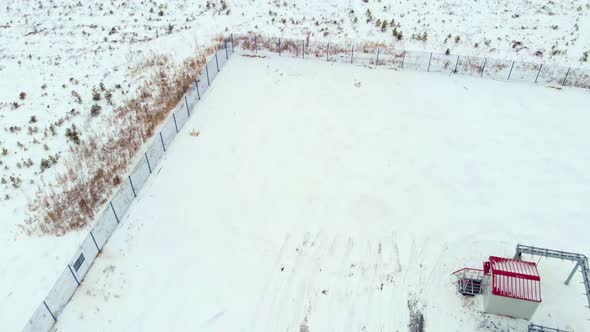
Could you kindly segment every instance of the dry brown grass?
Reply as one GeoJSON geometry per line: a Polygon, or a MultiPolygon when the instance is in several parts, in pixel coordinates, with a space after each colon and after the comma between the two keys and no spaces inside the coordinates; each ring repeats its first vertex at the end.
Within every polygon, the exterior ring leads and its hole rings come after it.
{"type": "Polygon", "coordinates": [[[30,205],[30,213],[24,229],[29,234],[34,233],[62,235],[69,231],[83,228],[92,221],[96,213],[107,201],[119,184],[130,166],[130,162],[149,138],[153,136],[159,125],[163,122],[193,84],[199,74],[204,68],[208,57],[223,46],[223,37],[214,39],[212,46],[178,64],[171,64],[167,57],[157,56],[142,63],[136,68],[131,68],[132,72],[154,67],[155,73],[139,89],[133,98],[114,110],[114,114],[108,123],[114,130],[110,137],[104,137],[100,134],[88,134],[81,144],[72,148],[69,156],[65,162],[65,171],[57,177],[55,183],[40,186],[34,200],[30,205]],[[54,188],[61,188],[57,192],[54,188]]]}

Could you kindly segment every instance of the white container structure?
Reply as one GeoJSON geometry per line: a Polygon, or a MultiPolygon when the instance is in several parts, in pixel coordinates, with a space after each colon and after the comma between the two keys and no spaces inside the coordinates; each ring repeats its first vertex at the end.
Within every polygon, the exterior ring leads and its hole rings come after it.
{"type": "Polygon", "coordinates": [[[483,295],[484,301],[484,311],[488,313],[530,320],[541,302],[541,296],[540,277],[538,272],[536,263],[500,257],[490,256],[489,261],[484,263],[483,295]]]}

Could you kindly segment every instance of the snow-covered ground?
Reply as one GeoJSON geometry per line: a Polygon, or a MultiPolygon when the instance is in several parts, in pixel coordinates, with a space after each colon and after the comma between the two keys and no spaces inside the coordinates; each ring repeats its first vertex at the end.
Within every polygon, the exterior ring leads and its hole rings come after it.
{"type": "MultiPolygon", "coordinates": [[[[587,102],[590,93],[586,90],[553,88],[441,74],[404,72],[289,58],[252,58],[235,55],[221,73],[147,184],[56,324],[59,331],[385,331],[406,330],[410,315],[408,303],[424,314],[427,331],[522,331],[529,322],[482,314],[481,298],[464,298],[456,293],[449,273],[464,266],[480,267],[489,255],[513,256],[516,242],[589,253],[588,232],[590,180],[585,174],[590,161],[587,102]]],[[[580,331],[587,329],[588,313],[579,274],[569,287],[563,284],[572,265],[544,259],[539,261],[543,299],[533,322],[580,331]]]]}
{"type": "Polygon", "coordinates": [[[87,230],[73,231],[64,236],[29,234],[22,229],[27,218],[37,216],[27,208],[40,188],[60,189],[54,182],[55,177],[64,172],[66,160],[73,164],[70,149],[77,145],[64,134],[75,125],[82,143],[97,132],[107,139],[115,131],[111,124],[113,109],[124,104],[154,71],[145,61],[165,54],[173,62],[181,61],[209,44],[211,38],[223,32],[245,33],[250,31],[284,37],[309,38],[316,41],[373,41],[393,44],[397,48],[443,52],[448,48],[452,54],[475,55],[546,62],[585,67],[590,66],[584,53],[590,51],[590,4],[578,1],[450,1],[422,2],[410,0],[386,1],[295,0],[287,1],[237,0],[142,2],[114,0],[109,2],[60,0],[16,1],[0,0],[0,249],[0,320],[10,329],[21,327],[46,294],[85,235],[87,230]],[[94,104],[103,108],[98,116],[91,116],[91,108],[94,104]],[[99,92],[101,100],[93,101],[93,89],[99,92]],[[404,36],[401,40],[393,35],[394,28],[404,36]],[[110,103],[107,99],[107,91],[112,95],[110,103]]]}

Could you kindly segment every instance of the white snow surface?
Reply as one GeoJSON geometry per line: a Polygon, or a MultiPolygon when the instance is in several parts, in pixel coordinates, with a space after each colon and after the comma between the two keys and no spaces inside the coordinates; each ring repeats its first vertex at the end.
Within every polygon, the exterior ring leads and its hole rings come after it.
{"type": "MultiPolygon", "coordinates": [[[[244,33],[249,31],[288,38],[309,38],[313,41],[341,42],[368,41],[382,42],[403,49],[443,52],[448,48],[452,54],[473,55],[587,67],[589,62],[582,61],[585,52],[590,51],[590,4],[582,1],[488,1],[446,0],[424,2],[409,0],[384,1],[298,0],[282,1],[240,0],[212,0],[154,2],[114,1],[30,0],[16,1],[0,0],[0,249],[0,321],[6,330],[19,330],[48,292],[88,231],[72,232],[63,237],[26,235],[21,228],[27,216],[27,206],[40,186],[51,184],[56,174],[63,171],[73,143],[65,139],[65,130],[73,125],[80,129],[82,141],[94,132],[109,138],[113,130],[108,124],[114,108],[123,104],[151,73],[136,71],[145,60],[157,55],[167,55],[179,62],[210,43],[210,39],[220,33],[244,33]],[[95,103],[91,98],[91,90],[101,83],[113,93],[113,106],[103,99],[95,103]],[[376,26],[377,20],[393,20],[404,37],[401,41],[393,37],[391,24],[384,31],[376,26]],[[59,157],[58,162],[49,169],[41,172],[40,162],[50,156],[59,157]],[[95,104],[102,106],[102,113],[97,117],[90,117],[90,108],[95,104]],[[427,40],[412,38],[427,32],[427,40]],[[81,98],[79,104],[73,94],[74,90],[81,98]]],[[[556,133],[552,130],[539,138],[556,133]]]]}
{"type": "MultiPolygon", "coordinates": [[[[226,65],[144,188],[60,318],[56,331],[407,331],[410,301],[424,314],[427,331],[523,331],[527,321],[482,314],[481,297],[467,298],[456,293],[451,272],[464,266],[479,267],[491,255],[512,257],[517,242],[590,253],[588,234],[590,179],[586,173],[590,164],[588,90],[544,87],[444,74],[407,72],[291,58],[250,58],[237,55],[226,65]]],[[[588,329],[588,314],[579,273],[568,287],[562,284],[573,265],[557,261],[526,257],[539,263],[543,301],[533,319],[534,323],[582,331],[588,329]]]]}

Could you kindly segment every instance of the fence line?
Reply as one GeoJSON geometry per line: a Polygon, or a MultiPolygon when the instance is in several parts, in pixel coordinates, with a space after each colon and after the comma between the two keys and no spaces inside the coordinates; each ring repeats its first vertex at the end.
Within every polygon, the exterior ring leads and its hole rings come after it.
{"type": "Polygon", "coordinates": [[[22,331],[49,331],[54,326],[63,310],[78,288],[98,255],[102,250],[110,237],[124,217],[131,204],[146,183],[148,178],[163,156],[170,144],[191,116],[190,109],[194,108],[216,77],[220,70],[234,53],[233,40],[226,39],[221,47],[208,60],[204,70],[196,81],[194,86],[187,91],[167,120],[162,126],[157,138],[152,139],[147,146],[143,155],[128,176],[128,181],[124,181],[94,225],[43,301],[36,309],[22,331]]]}
{"type": "Polygon", "coordinates": [[[257,54],[264,51],[280,55],[328,61],[380,66],[397,69],[434,72],[443,72],[489,78],[508,81],[523,81],[537,84],[550,85],[557,85],[590,89],[590,69],[554,65],[521,61],[503,60],[486,57],[455,55],[432,52],[401,50],[382,44],[375,43],[341,44],[318,42],[311,42],[307,39],[303,40],[263,36],[254,34],[240,35],[233,34],[234,46],[246,51],[252,51],[257,54]]]}

